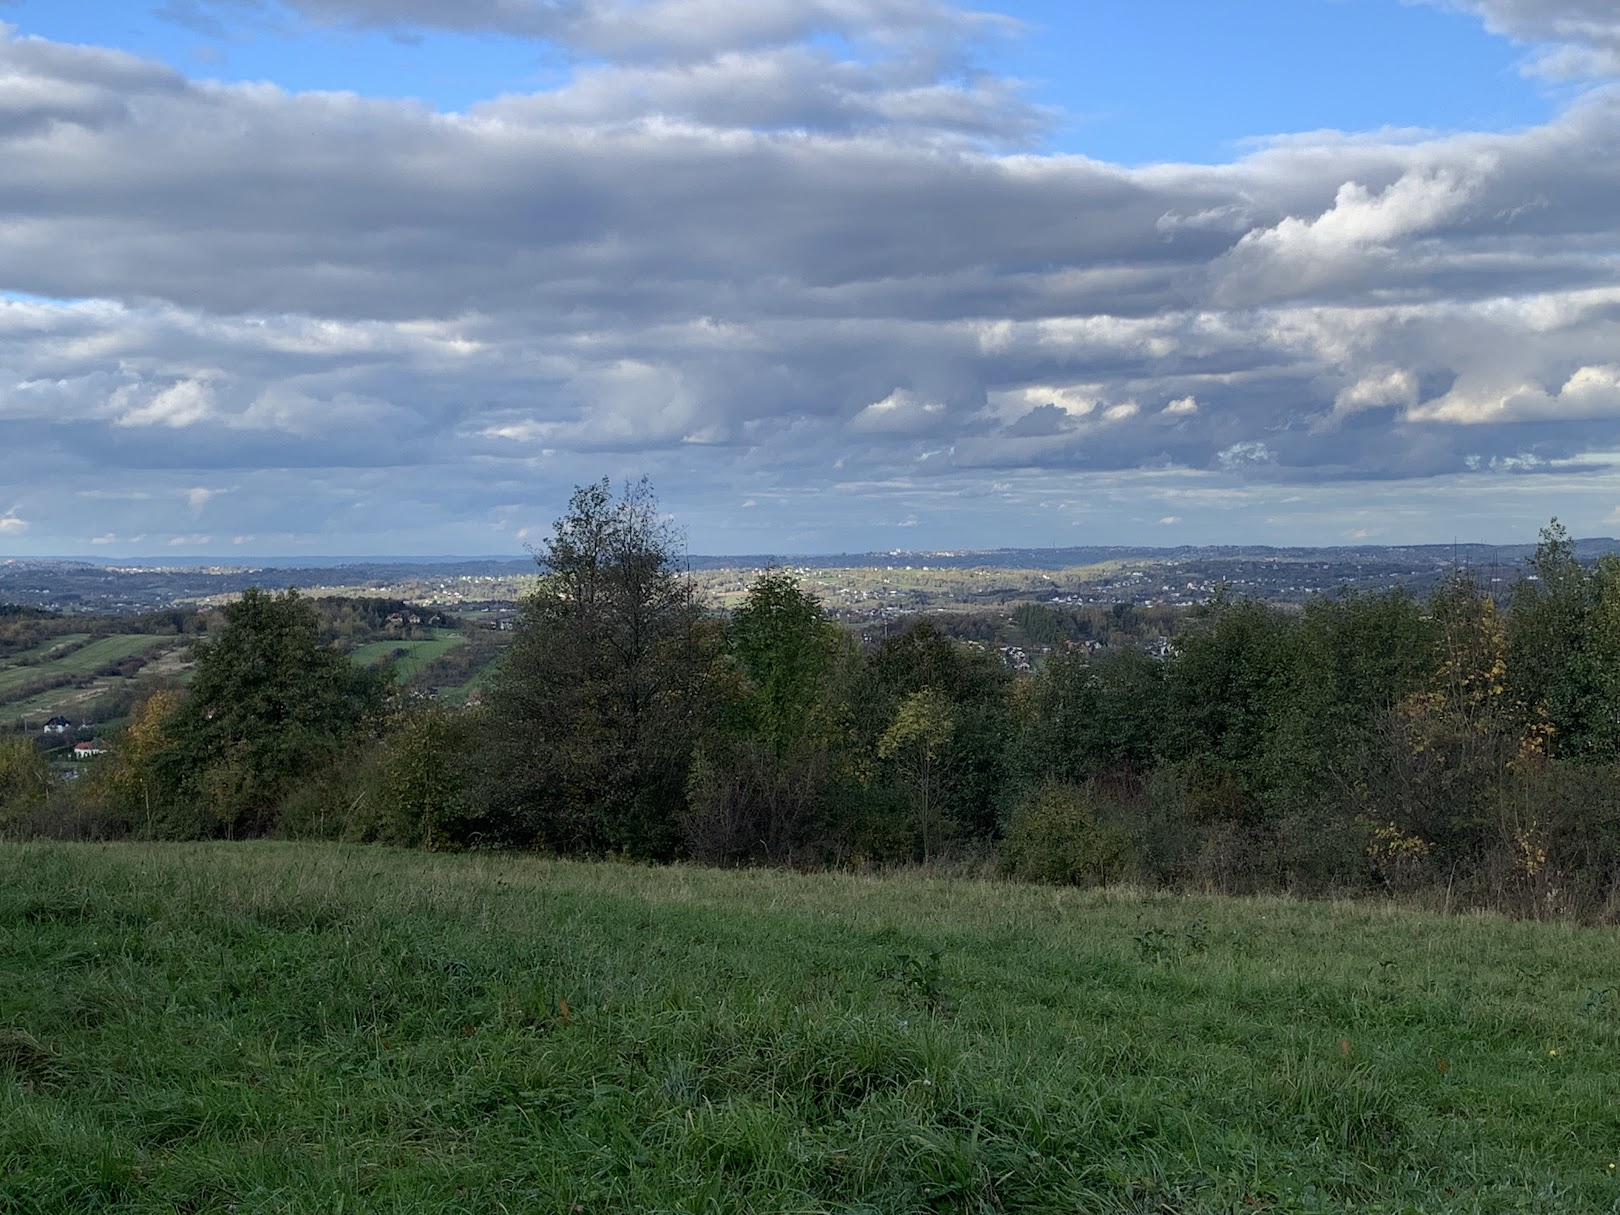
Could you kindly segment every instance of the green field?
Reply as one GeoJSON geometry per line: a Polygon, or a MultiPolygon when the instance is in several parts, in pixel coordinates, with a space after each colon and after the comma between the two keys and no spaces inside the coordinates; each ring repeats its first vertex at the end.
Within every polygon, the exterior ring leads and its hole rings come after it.
{"type": "Polygon", "coordinates": [[[846,1212],[1612,1212],[1620,1208],[1620,942],[1613,931],[1396,912],[1382,907],[1092,893],[937,879],[711,871],[263,843],[249,845],[0,846],[0,1211],[13,1212],[846,1212]]]}
{"type": "Polygon", "coordinates": [[[457,687],[443,690],[443,698],[447,703],[456,704],[466,702],[474,691],[488,686],[497,667],[504,655],[498,654],[457,687]]]}
{"type": "Polygon", "coordinates": [[[100,638],[56,660],[25,667],[10,666],[0,667],[0,702],[10,692],[39,679],[62,675],[81,677],[88,676],[100,666],[160,647],[173,647],[175,638],[156,637],[148,634],[121,635],[100,638]]]}
{"type": "Polygon", "coordinates": [[[89,641],[93,635],[89,633],[59,634],[39,645],[0,660],[0,670],[9,669],[11,664],[24,660],[32,660],[42,658],[59,649],[89,641]]]}
{"type": "Polygon", "coordinates": [[[433,630],[434,636],[429,639],[372,642],[358,647],[351,653],[352,660],[368,667],[386,659],[399,650],[406,650],[395,662],[395,678],[398,683],[406,683],[433,660],[465,642],[465,637],[453,630],[433,630]]]}

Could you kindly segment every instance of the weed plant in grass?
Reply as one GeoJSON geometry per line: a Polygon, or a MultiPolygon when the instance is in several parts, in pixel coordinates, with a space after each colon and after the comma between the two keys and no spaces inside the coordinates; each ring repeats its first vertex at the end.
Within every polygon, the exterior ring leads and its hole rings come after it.
{"type": "Polygon", "coordinates": [[[942,1212],[1612,1212],[1620,1209],[1620,943],[1613,932],[1482,918],[1445,919],[1379,907],[1068,891],[917,877],[802,876],[259,843],[243,845],[0,847],[0,1212],[42,1212],[942,1212]]]}

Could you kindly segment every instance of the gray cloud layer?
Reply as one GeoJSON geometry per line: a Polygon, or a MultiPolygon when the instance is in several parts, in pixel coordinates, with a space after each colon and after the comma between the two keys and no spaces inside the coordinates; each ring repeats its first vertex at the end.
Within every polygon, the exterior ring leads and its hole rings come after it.
{"type": "MultiPolygon", "coordinates": [[[[779,548],[825,547],[880,523],[992,497],[1008,520],[1040,518],[1081,484],[1135,490],[1154,518],[1199,492],[1266,493],[1272,505],[1303,484],[1565,474],[1620,446],[1620,91],[1592,86],[1555,121],[1527,132],[1407,138],[1319,134],[1274,142],[1233,164],[1133,169],[1025,150],[1044,119],[1007,83],[965,71],[966,46],[989,22],[925,0],[814,0],[431,4],[297,0],[304,16],[337,23],[489,29],[556,41],[593,58],[564,87],[445,114],[407,103],[204,83],[122,53],[0,37],[0,290],[0,487],[0,542],[95,536],[112,544],[291,547],[307,536],[435,536],[458,548],[503,547],[576,480],[649,468],[713,547],[804,518],[806,490],[821,488],[820,528],[786,527],[779,548]],[[841,59],[808,37],[831,32],[869,49],[841,59]]],[[[1619,44],[1620,19],[1593,1],[1480,0],[1470,6],[1505,34],[1600,58],[1619,44]]],[[[181,14],[222,19],[265,6],[225,0],[181,14]]]]}

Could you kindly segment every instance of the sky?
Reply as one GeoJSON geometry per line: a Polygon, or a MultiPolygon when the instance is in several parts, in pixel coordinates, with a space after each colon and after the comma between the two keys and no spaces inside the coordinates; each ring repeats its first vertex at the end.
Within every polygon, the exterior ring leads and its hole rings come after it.
{"type": "Polygon", "coordinates": [[[647,476],[695,553],[784,553],[1025,546],[1527,542],[1555,514],[1578,535],[1620,535],[1620,7],[1611,0],[1012,0],[971,5],[923,0],[0,0],[0,556],[513,554],[542,541],[576,484],[647,476]]]}

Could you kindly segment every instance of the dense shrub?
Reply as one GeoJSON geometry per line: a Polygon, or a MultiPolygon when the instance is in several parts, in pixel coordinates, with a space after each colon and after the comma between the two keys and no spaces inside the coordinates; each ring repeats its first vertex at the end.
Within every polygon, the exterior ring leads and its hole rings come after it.
{"type": "Polygon", "coordinates": [[[1014,877],[1032,881],[1074,885],[1110,882],[1124,875],[1130,860],[1130,836],[1122,827],[1100,821],[1094,792],[1086,787],[1052,783],[1032,788],[1013,810],[1001,851],[1004,870],[1014,877]]]}
{"type": "Polygon", "coordinates": [[[24,834],[35,812],[45,804],[50,791],[50,773],[48,764],[33,743],[25,737],[0,738],[0,835],[24,834]]]}

